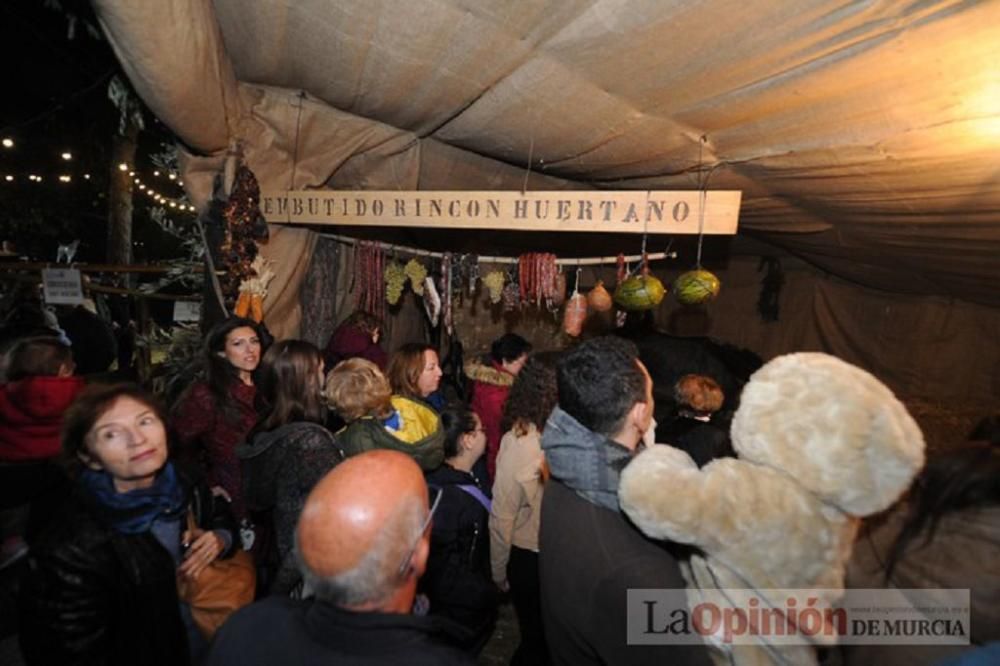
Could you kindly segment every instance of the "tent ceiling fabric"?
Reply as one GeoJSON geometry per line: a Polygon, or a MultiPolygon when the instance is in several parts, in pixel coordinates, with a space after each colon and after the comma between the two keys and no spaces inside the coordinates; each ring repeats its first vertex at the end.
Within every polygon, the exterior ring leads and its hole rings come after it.
{"type": "Polygon", "coordinates": [[[530,158],[532,188],[696,189],[711,167],[710,189],[742,189],[741,229],[845,278],[889,291],[935,293],[1000,306],[1000,133],[1000,2],[927,0],[871,2],[744,0],[518,0],[431,0],[415,3],[332,0],[165,0],[153,4],[95,0],[104,28],[141,95],[195,153],[217,153],[238,138],[264,187],[321,187],[385,189],[520,189],[530,158]]]}

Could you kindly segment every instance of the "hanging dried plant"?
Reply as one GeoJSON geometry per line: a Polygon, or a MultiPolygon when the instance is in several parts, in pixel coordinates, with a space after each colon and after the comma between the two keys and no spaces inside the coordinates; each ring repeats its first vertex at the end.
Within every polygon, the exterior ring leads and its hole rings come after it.
{"type": "Polygon", "coordinates": [[[407,279],[403,265],[393,260],[385,267],[384,278],[386,286],[386,302],[390,305],[394,305],[398,304],[402,295],[407,279]]]}
{"type": "Polygon", "coordinates": [[[427,268],[414,257],[404,266],[404,272],[409,279],[414,293],[418,295],[423,295],[424,291],[424,281],[427,276],[427,268]]]}
{"type": "Polygon", "coordinates": [[[486,274],[482,279],[483,284],[486,288],[489,294],[489,298],[492,304],[496,304],[500,302],[505,282],[505,277],[503,271],[495,270],[486,274]]]}

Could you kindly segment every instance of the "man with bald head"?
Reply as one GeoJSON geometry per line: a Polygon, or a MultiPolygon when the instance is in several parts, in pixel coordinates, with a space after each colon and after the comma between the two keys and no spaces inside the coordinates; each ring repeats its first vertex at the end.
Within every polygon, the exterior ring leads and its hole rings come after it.
{"type": "Polygon", "coordinates": [[[273,597],[240,610],[219,630],[207,663],[211,665],[335,664],[342,665],[420,664],[472,664],[470,657],[446,644],[453,627],[436,618],[411,616],[418,578],[423,574],[428,554],[430,513],[427,487],[421,470],[409,455],[389,450],[376,450],[360,454],[341,463],[317,484],[307,499],[297,527],[296,549],[305,584],[314,596],[304,601],[273,597]]]}

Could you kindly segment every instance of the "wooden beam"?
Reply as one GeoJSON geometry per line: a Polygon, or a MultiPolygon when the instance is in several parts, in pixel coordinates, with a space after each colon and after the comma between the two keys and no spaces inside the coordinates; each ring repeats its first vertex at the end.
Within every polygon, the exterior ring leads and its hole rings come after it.
{"type": "Polygon", "coordinates": [[[539,191],[525,193],[505,191],[350,191],[310,190],[262,193],[260,205],[263,214],[269,223],[472,229],[495,229],[515,231],[608,232],[623,233],[732,235],[736,233],[741,195],[738,191],[539,191]]]}
{"type": "MultiPolygon", "coordinates": [[[[67,264],[36,262],[12,262],[0,262],[0,271],[18,272],[23,271],[38,271],[53,268],[72,268],[85,273],[146,273],[153,274],[166,273],[177,266],[126,264],[67,264]]],[[[197,263],[190,266],[190,270],[194,271],[203,269],[203,265],[197,263]]]]}
{"type": "MultiPolygon", "coordinates": [[[[91,291],[103,293],[134,296],[138,298],[146,298],[155,300],[200,302],[203,298],[198,294],[167,294],[156,292],[146,292],[136,289],[132,289],[102,285],[91,281],[85,288],[91,291]]],[[[11,282],[38,282],[40,278],[27,275],[12,274],[0,274],[0,280],[11,282]]]]}

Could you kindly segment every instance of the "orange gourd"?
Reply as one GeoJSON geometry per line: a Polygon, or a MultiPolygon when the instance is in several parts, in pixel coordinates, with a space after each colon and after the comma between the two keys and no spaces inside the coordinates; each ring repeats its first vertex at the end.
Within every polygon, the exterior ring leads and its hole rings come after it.
{"type": "Polygon", "coordinates": [[[612,297],[603,285],[603,281],[599,280],[593,289],[587,294],[587,301],[589,305],[594,311],[601,312],[605,312],[609,310],[613,307],[612,297]]]}

